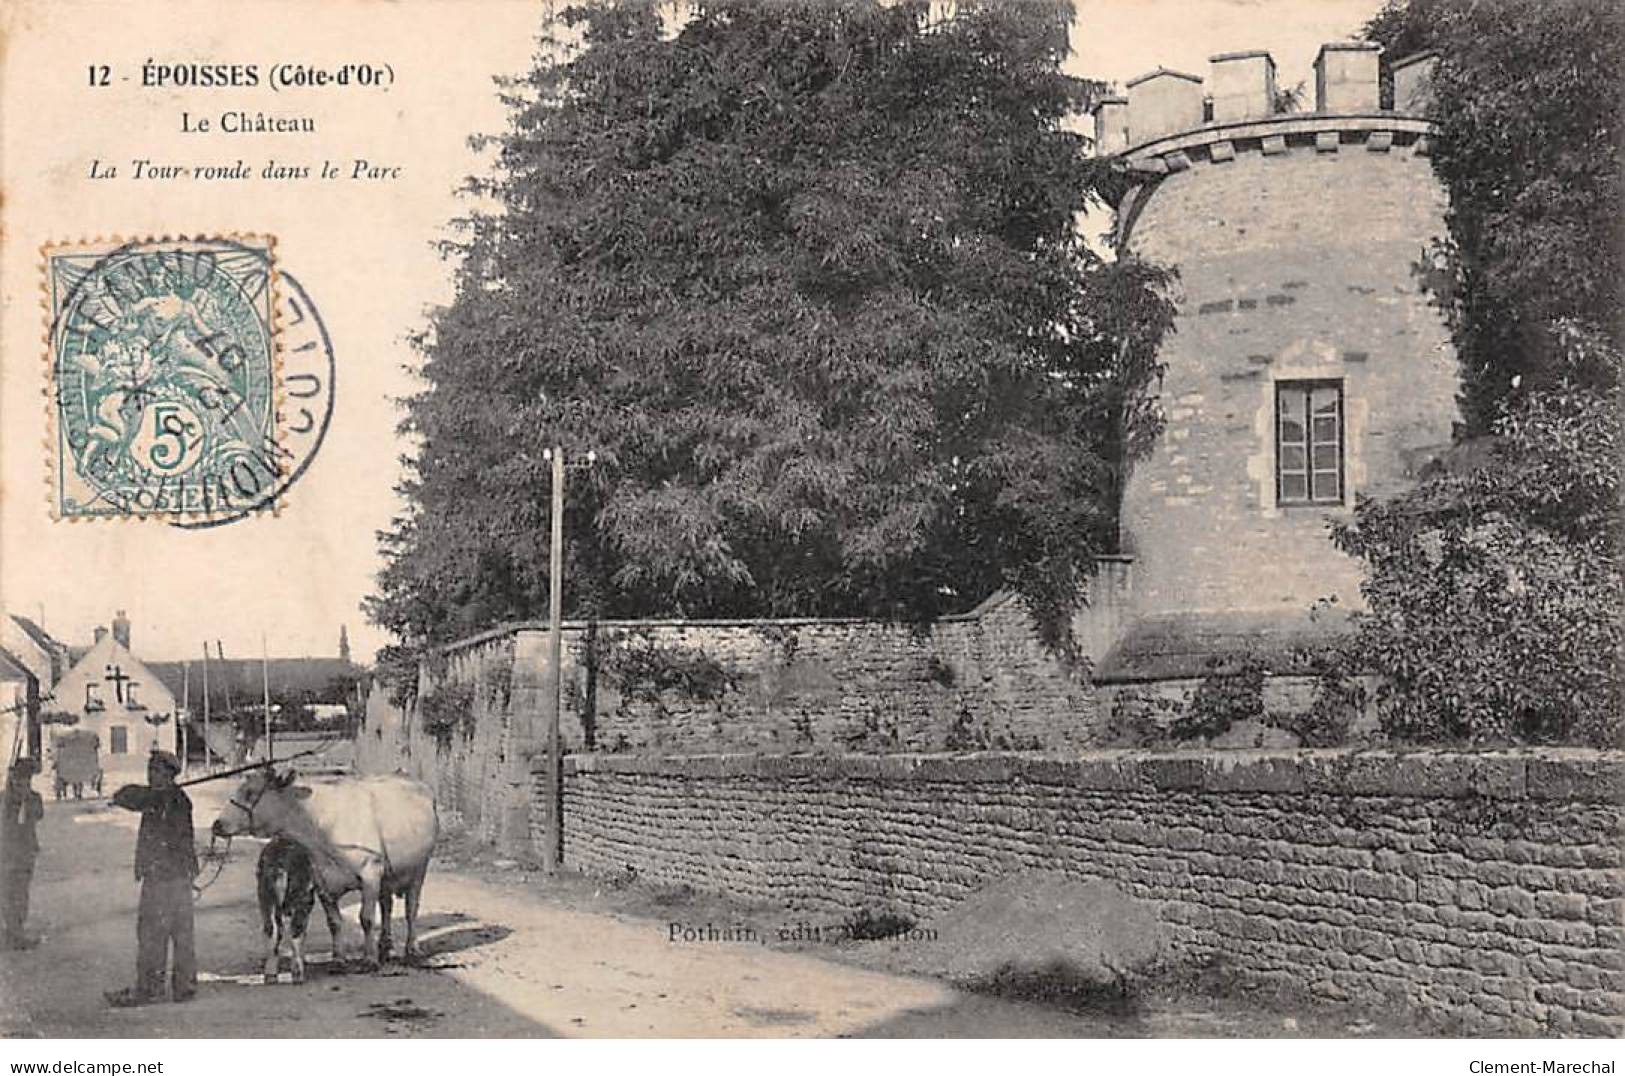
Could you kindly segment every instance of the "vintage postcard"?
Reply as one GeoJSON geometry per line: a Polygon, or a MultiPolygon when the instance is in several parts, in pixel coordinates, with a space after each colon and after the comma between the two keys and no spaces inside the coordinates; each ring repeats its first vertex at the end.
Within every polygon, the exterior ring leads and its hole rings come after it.
{"type": "Polygon", "coordinates": [[[1617,107],[1625,18],[1606,0],[557,0],[11,1],[0,12],[0,747],[5,749],[0,1034],[14,1040],[405,1039],[1248,1039],[1280,1066],[1292,1040],[1339,1040],[1381,1065],[1381,1040],[1429,1039],[1472,1072],[1612,1072],[1625,1019],[1625,752],[1619,537],[1621,175],[1617,107]]]}

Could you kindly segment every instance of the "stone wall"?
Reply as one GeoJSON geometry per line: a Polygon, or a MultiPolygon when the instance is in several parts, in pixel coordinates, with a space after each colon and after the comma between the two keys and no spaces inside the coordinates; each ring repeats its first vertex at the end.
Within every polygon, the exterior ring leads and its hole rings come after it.
{"type": "Polygon", "coordinates": [[[1420,1009],[1475,1033],[1616,1035],[1625,1029],[1625,869],[1625,754],[1564,750],[1496,754],[1345,752],[1096,753],[1081,758],[724,756],[675,758],[586,755],[568,761],[565,783],[565,863],[591,873],[620,872],[841,917],[865,907],[893,909],[929,920],[987,881],[1030,867],[1105,881],[1155,903],[1177,953],[1218,958],[1245,979],[1301,984],[1323,998],[1420,1009]]]}
{"type": "Polygon", "coordinates": [[[490,633],[448,655],[436,675],[421,669],[417,695],[403,701],[393,686],[375,681],[356,743],[356,767],[362,773],[405,772],[431,785],[442,817],[487,841],[508,843],[529,830],[526,803],[530,766],[526,728],[513,719],[513,711],[536,706],[539,687],[535,675],[516,663],[517,640],[513,632],[490,633]],[[461,706],[450,715],[450,723],[431,729],[426,711],[432,710],[428,697],[438,689],[460,689],[461,706]]]}
{"type": "Polygon", "coordinates": [[[612,751],[670,751],[856,749],[868,751],[939,750],[956,746],[1061,747],[1082,742],[1091,710],[1087,680],[1042,653],[1026,619],[1014,602],[1001,602],[975,616],[942,621],[928,629],[858,620],[785,620],[769,622],[649,622],[598,625],[597,665],[589,679],[586,631],[567,634],[567,742],[612,751]],[[663,664],[709,684],[658,689],[663,664]],[[589,706],[588,682],[596,684],[589,706]]]}
{"type": "MultiPolygon", "coordinates": [[[[725,751],[919,752],[986,749],[1072,750],[1088,744],[1099,720],[1087,669],[1060,662],[1042,647],[1020,600],[1000,594],[970,613],[922,627],[855,619],[565,622],[561,738],[566,751],[693,753],[725,751]]],[[[491,841],[523,839],[526,769],[543,734],[548,632],[542,624],[508,625],[449,646],[421,669],[415,698],[405,712],[389,701],[390,688],[376,687],[359,740],[359,762],[369,773],[405,769],[433,785],[447,814],[491,841]]],[[[1104,558],[1074,626],[1085,655],[1098,656],[1117,634],[1129,590],[1127,558],[1104,558]]]]}

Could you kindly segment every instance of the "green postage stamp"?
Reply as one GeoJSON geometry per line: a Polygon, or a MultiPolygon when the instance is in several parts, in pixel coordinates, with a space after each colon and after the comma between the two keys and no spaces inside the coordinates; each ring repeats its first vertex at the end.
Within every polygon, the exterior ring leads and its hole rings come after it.
{"type": "Polygon", "coordinates": [[[274,509],[285,465],[278,439],[279,375],[276,322],[278,280],[270,237],[235,236],[227,238],[117,240],[51,245],[44,248],[51,510],[58,519],[155,518],[181,522],[274,509]]]}

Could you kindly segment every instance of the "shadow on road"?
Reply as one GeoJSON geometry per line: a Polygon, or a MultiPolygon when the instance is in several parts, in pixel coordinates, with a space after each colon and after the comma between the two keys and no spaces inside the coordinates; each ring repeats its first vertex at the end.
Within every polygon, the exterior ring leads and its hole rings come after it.
{"type": "MultiPolygon", "coordinates": [[[[114,824],[124,813],[94,818],[87,805],[49,805],[41,830],[42,857],[34,879],[30,933],[40,939],[36,949],[0,955],[0,1037],[217,1039],[224,1038],[480,1037],[537,1038],[557,1036],[557,1030],[435,967],[407,967],[394,962],[377,971],[357,969],[344,974],[330,962],[327,930],[318,913],[307,936],[308,981],[263,983],[263,941],[254,893],[254,854],[233,855],[197,904],[195,922],[200,984],[196,998],[185,1004],[162,1003],[133,1009],[113,1009],[104,1004],[103,991],[127,987],[134,976],[136,902],[140,891],[132,875],[134,827],[114,824]]],[[[460,912],[427,914],[420,920],[425,954],[438,960],[507,938],[512,931],[460,912]]],[[[347,902],[343,932],[347,943],[357,937],[354,903],[347,902]]],[[[402,907],[396,902],[396,945],[403,939],[402,907]]]]}
{"type": "Polygon", "coordinates": [[[443,963],[439,958],[498,942],[512,935],[513,931],[505,926],[485,924],[480,926],[461,927],[435,935],[419,942],[419,958],[424,967],[439,968],[454,966],[443,963]]]}

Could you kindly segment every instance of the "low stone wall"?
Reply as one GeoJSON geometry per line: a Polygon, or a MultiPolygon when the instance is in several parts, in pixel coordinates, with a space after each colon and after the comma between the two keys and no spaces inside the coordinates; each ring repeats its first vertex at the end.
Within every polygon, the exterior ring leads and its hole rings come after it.
{"type": "MultiPolygon", "coordinates": [[[[727,751],[854,751],[866,753],[989,750],[1069,750],[1089,743],[1098,718],[1086,669],[1061,662],[1043,648],[1022,602],[1003,593],[965,614],[917,626],[861,619],[566,621],[563,626],[561,740],[565,750],[667,754],[727,751]]],[[[421,666],[415,691],[402,705],[391,685],[376,685],[358,741],[358,765],[367,772],[408,771],[433,786],[443,814],[481,837],[510,847],[525,840],[528,766],[543,738],[549,635],[545,625],[518,622],[447,645],[421,666]]],[[[1074,627],[1082,651],[1097,657],[1117,634],[1126,607],[1129,561],[1122,557],[1102,557],[1074,627]]]]}
{"type": "Polygon", "coordinates": [[[1027,868],[1107,881],[1136,897],[1156,902],[1176,952],[1219,958],[1243,977],[1301,984],[1324,998],[1421,1008],[1476,1033],[1618,1035],[1625,1027],[1625,868],[1625,754],[1555,749],[1500,754],[1355,752],[1098,753],[1070,760],[1021,756],[726,756],[663,758],[596,755],[568,759],[565,789],[566,863],[591,873],[622,872],[843,917],[867,906],[932,918],[981,885],[1027,868]]]}

